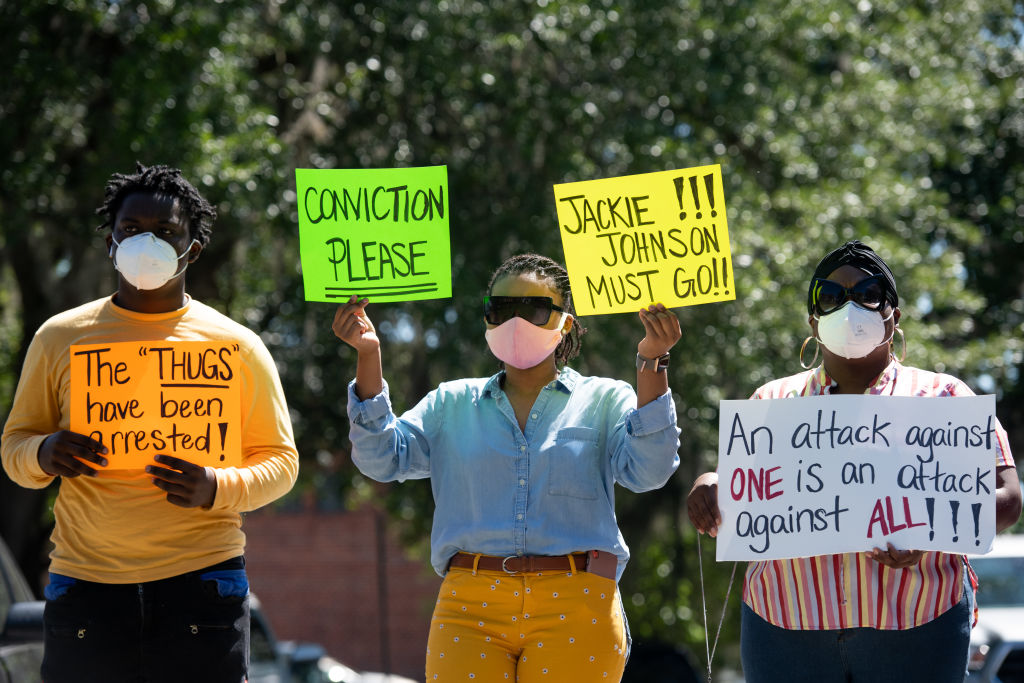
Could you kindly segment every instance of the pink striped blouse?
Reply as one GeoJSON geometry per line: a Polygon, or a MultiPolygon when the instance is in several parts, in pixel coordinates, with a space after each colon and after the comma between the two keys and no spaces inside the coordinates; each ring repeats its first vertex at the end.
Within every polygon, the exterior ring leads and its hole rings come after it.
{"type": "MultiPolygon", "coordinates": [[[[774,625],[789,629],[816,630],[867,627],[882,629],[908,629],[933,620],[959,602],[963,594],[965,563],[963,556],[937,552],[926,552],[916,566],[903,569],[891,569],[872,560],[864,553],[848,553],[782,560],[751,562],[746,572],[743,601],[757,614],[774,625]]],[[[894,360],[867,390],[868,394],[906,396],[969,396],[974,394],[965,383],[954,377],[902,365],[894,360]]],[[[806,372],[772,381],[755,391],[752,399],[771,399],[829,394],[834,383],[822,366],[806,372]]],[[[1014,466],[1005,429],[997,422],[997,466],[1014,466]]]]}

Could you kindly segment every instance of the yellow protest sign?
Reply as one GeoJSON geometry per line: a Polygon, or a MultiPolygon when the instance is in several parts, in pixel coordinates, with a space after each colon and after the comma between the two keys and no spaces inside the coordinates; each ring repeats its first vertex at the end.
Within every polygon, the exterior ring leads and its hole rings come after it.
{"type": "Polygon", "coordinates": [[[736,299],[720,164],[698,167],[554,185],[554,190],[561,237],[575,308],[579,315],[634,312],[653,303],[663,303],[670,308],[736,299]]]}
{"type": "Polygon", "coordinates": [[[239,345],[233,342],[149,341],[71,346],[71,429],[103,443],[108,449],[108,466],[100,471],[135,470],[152,463],[155,454],[171,455],[198,465],[220,467],[241,465],[241,395],[239,369],[239,345]]]}

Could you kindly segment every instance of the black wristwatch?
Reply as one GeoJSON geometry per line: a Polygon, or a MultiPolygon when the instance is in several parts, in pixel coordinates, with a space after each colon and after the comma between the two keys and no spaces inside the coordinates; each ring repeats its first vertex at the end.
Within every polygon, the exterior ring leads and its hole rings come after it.
{"type": "Polygon", "coordinates": [[[648,358],[637,353],[636,360],[636,367],[638,371],[645,371],[649,366],[653,372],[666,372],[669,364],[669,352],[656,358],[648,358]]]}

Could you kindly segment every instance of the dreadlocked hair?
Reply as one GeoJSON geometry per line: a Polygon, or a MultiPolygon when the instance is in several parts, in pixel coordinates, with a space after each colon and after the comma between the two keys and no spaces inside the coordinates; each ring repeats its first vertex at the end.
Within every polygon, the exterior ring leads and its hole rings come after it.
{"type": "Polygon", "coordinates": [[[574,306],[567,271],[561,264],[547,257],[532,253],[514,255],[505,260],[492,275],[487,290],[489,295],[495,283],[502,278],[527,274],[533,274],[550,282],[562,297],[562,309],[572,316],[572,323],[569,331],[560,342],[555,351],[555,361],[561,367],[577,356],[581,348],[581,337],[587,331],[579,322],[574,306]]]}
{"type": "Polygon", "coordinates": [[[204,247],[209,243],[212,225],[217,215],[215,208],[184,178],[180,169],[162,165],[145,166],[137,161],[135,174],[113,174],[106,185],[104,203],[94,211],[98,215],[105,217],[105,221],[96,228],[100,230],[108,227],[112,229],[118,212],[125,198],[134,193],[164,194],[178,199],[189,220],[190,236],[204,247]]]}

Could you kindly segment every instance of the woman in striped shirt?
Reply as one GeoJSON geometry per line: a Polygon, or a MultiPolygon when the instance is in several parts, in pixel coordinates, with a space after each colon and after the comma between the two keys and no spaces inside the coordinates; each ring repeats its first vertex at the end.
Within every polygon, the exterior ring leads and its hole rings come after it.
{"type": "MultiPolygon", "coordinates": [[[[939,552],[897,549],[891,545],[868,552],[751,562],[746,571],[742,611],[741,654],[747,683],[799,682],[844,683],[890,680],[940,682],[963,681],[966,669],[975,579],[965,557],[939,552]]],[[[902,334],[896,285],[890,269],[874,251],[855,240],[827,254],[816,268],[809,287],[807,304],[811,334],[801,350],[801,365],[808,342],[815,339],[823,357],[822,364],[796,375],[775,380],[759,388],[751,398],[768,399],[835,394],[862,394],[908,396],[969,396],[974,394],[960,379],[903,365],[893,354],[894,333],[902,334]]],[[[998,424],[996,456],[996,522],[998,532],[1014,525],[1021,512],[1021,491],[1005,430],[998,424]]],[[[717,504],[717,472],[708,472],[698,477],[688,497],[688,515],[699,532],[715,536],[721,519],[717,504]]]]}

